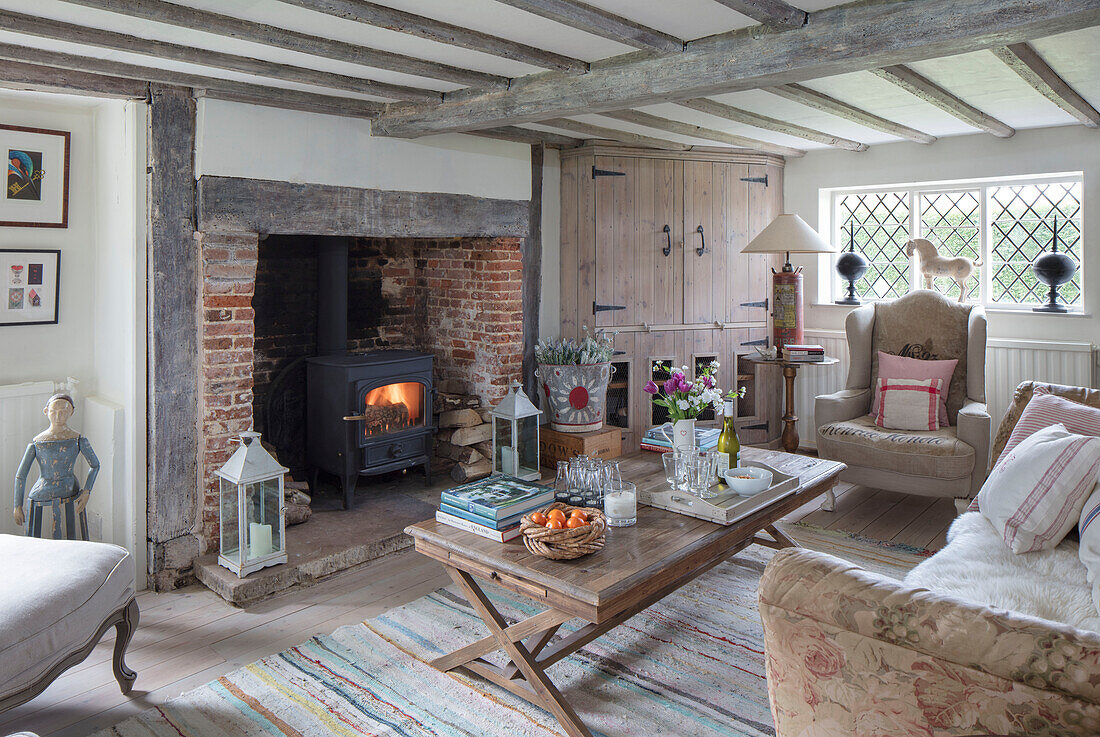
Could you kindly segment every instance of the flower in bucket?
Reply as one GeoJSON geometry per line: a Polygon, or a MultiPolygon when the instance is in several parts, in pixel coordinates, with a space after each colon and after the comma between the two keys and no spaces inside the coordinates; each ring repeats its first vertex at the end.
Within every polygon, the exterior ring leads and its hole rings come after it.
{"type": "Polygon", "coordinates": [[[723,397],[715,376],[720,366],[719,362],[711,361],[694,380],[688,379],[686,366],[677,369],[658,364],[656,368],[669,371],[669,378],[661,384],[651,380],[642,389],[647,393],[653,395],[653,402],[667,409],[672,420],[676,421],[695,418],[709,407],[713,407],[716,411],[720,411],[723,397]]]}

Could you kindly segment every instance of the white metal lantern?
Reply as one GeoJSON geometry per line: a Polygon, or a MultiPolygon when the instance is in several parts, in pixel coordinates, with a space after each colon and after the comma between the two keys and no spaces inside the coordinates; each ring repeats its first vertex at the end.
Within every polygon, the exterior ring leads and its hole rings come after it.
{"type": "Polygon", "coordinates": [[[500,403],[492,410],[493,472],[506,474],[526,480],[537,480],[541,477],[539,453],[539,417],[542,413],[529,399],[518,382],[514,382],[510,391],[500,403]]]}
{"type": "Polygon", "coordinates": [[[219,478],[220,564],[243,577],[264,567],[287,562],[288,558],[285,546],[285,529],[284,476],[289,470],[278,463],[261,445],[259,432],[247,431],[240,434],[240,447],[223,467],[215,472],[219,478]]]}

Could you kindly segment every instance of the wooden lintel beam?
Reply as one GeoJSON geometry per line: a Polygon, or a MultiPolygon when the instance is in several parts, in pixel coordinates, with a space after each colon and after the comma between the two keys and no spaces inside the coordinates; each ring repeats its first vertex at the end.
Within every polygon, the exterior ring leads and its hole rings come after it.
{"type": "Polygon", "coordinates": [[[954,95],[939,85],[910,68],[903,65],[894,65],[871,71],[877,76],[893,83],[922,100],[937,107],[956,118],[972,126],[998,137],[1005,138],[1010,137],[1015,133],[1015,129],[985,113],[954,95]]]}
{"type": "Polygon", "coordinates": [[[217,96],[274,107],[369,118],[377,117],[383,107],[381,103],[355,98],[331,96],[190,74],[134,65],[96,58],[0,43],[0,59],[25,62],[51,68],[61,80],[71,74],[83,72],[208,91],[211,97],[217,96]]]}
{"type": "Polygon", "coordinates": [[[538,122],[543,125],[577,133],[587,138],[613,141],[640,146],[665,150],[684,151],[691,149],[692,145],[591,124],[564,118],[555,118],[538,122]]]}
{"type": "Polygon", "coordinates": [[[546,69],[555,69],[566,72],[581,73],[587,71],[588,64],[584,61],[523,44],[475,30],[458,26],[364,0],[279,0],[285,3],[358,22],[500,57],[546,69]]]}
{"type": "Polygon", "coordinates": [[[393,84],[272,62],[205,49],[138,37],[106,30],[63,22],[31,15],[0,10],[0,28],[17,33],[91,46],[141,54],[160,59],[168,59],[281,80],[343,90],[397,100],[418,100],[428,102],[438,102],[442,100],[441,92],[393,84]]]}
{"type": "Polygon", "coordinates": [[[768,92],[809,107],[884,133],[925,145],[932,144],[938,139],[934,136],[873,114],[813,89],[797,84],[789,84],[780,86],[763,88],[768,92]]]}
{"type": "Polygon", "coordinates": [[[147,99],[149,94],[149,83],[140,80],[62,69],[35,64],[0,59],[0,87],[19,90],[44,91],[122,99],[147,99]]]}
{"type": "Polygon", "coordinates": [[[1027,42],[992,49],[993,53],[1037,91],[1066,112],[1088,127],[1097,127],[1100,123],[1100,113],[1068,84],[1027,42]]]}
{"type": "Polygon", "coordinates": [[[497,0],[503,3],[576,29],[639,49],[653,50],[664,53],[683,51],[684,41],[671,35],[624,18],[577,0],[497,0]]]}
{"type": "Polygon", "coordinates": [[[734,10],[762,24],[779,29],[788,29],[799,28],[806,24],[808,17],[808,13],[781,0],[715,0],[721,4],[734,10]]]}
{"type": "Polygon", "coordinates": [[[838,74],[981,50],[1100,24],[1100,4],[1093,0],[882,0],[868,2],[860,1],[816,11],[807,25],[795,31],[762,33],[754,26],[689,42],[682,53],[661,55],[635,53],[592,64],[588,74],[572,76],[546,72],[513,80],[508,89],[447,96],[441,105],[392,104],[372,128],[376,135],[410,137],[537,121],[557,117],[616,110],[721,93],[793,83],[838,74]]]}
{"type": "Polygon", "coordinates": [[[506,86],[507,80],[501,77],[399,54],[281,28],[160,0],[65,0],[70,3],[171,25],[298,52],[431,79],[443,80],[459,84],[491,88],[506,86]]]}
{"type": "Polygon", "coordinates": [[[580,145],[582,141],[577,138],[555,133],[513,126],[503,126],[501,127],[470,131],[470,134],[490,138],[534,145],[542,145],[548,148],[566,148],[580,145]]]}
{"type": "Polygon", "coordinates": [[[668,119],[640,111],[628,110],[624,111],[608,111],[600,114],[614,119],[686,136],[713,141],[787,157],[800,157],[806,155],[804,150],[749,138],[684,122],[668,119]]]}
{"type": "Polygon", "coordinates": [[[748,111],[705,98],[677,101],[679,105],[701,112],[762,129],[769,130],[847,150],[861,152],[869,149],[866,144],[748,111]]]}
{"type": "Polygon", "coordinates": [[[305,233],[354,237],[507,237],[526,238],[529,233],[529,200],[507,200],[446,193],[398,191],[217,176],[201,176],[197,186],[197,229],[203,231],[228,231],[282,234],[305,233]]]}

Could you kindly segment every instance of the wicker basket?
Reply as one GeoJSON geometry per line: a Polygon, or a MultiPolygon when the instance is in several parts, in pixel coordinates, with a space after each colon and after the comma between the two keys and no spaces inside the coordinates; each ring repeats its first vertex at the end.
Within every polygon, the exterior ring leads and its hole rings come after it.
{"type": "MultiPolygon", "coordinates": [[[[531,512],[521,518],[521,529],[524,545],[531,553],[555,560],[565,560],[577,558],[597,551],[603,548],[606,529],[606,518],[601,510],[590,508],[581,508],[588,514],[589,524],[575,528],[551,529],[531,521],[531,512]]],[[[576,508],[558,501],[541,510],[544,515],[555,509],[561,509],[567,517],[576,508]]]]}

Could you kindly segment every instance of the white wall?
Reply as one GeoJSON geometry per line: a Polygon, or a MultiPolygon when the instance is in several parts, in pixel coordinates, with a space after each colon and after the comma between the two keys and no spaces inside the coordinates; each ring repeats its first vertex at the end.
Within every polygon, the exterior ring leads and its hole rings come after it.
{"type": "MultiPolygon", "coordinates": [[[[72,424],[90,438],[103,467],[88,508],[90,528],[101,533],[97,538],[126,546],[137,558],[137,571],[145,570],[145,349],[144,172],[145,104],[20,92],[0,92],[0,106],[4,123],[71,131],[69,222],[66,229],[0,228],[0,248],[56,248],[62,251],[59,316],[58,325],[0,327],[0,385],[42,381],[60,382],[71,376],[78,381],[78,413],[72,424]]],[[[25,443],[45,425],[44,417],[25,417],[24,437],[10,442],[25,443]]],[[[0,468],[0,491],[9,490],[14,468],[0,468]]],[[[0,522],[11,522],[10,514],[2,512],[0,522]]],[[[0,524],[3,532],[17,531],[0,524]]],[[[5,425],[14,418],[0,417],[5,425]]]]}
{"type": "MultiPolygon", "coordinates": [[[[990,337],[1089,341],[1100,345],[1100,256],[1100,239],[1090,235],[1100,229],[1100,132],[1077,125],[1063,127],[1023,130],[1006,140],[983,134],[943,138],[930,146],[906,142],[873,146],[863,154],[836,150],[812,151],[802,158],[787,160],[785,172],[785,212],[798,214],[813,227],[819,227],[819,191],[823,188],[847,187],[1079,171],[1084,171],[1084,229],[1085,316],[1059,316],[990,310],[988,314],[990,337]]],[[[809,304],[817,299],[818,270],[829,265],[826,258],[792,255],[792,263],[804,266],[806,290],[806,325],[810,328],[842,330],[849,307],[809,304]]]]}
{"type": "Polygon", "coordinates": [[[369,120],[285,110],[203,98],[198,105],[196,176],[205,174],[393,190],[456,193],[503,199],[530,199],[530,146],[467,135],[449,135],[410,140],[371,137],[369,120]]]}
{"type": "Polygon", "coordinates": [[[560,318],[560,219],[561,215],[560,194],[560,152],[554,149],[547,149],[545,153],[543,175],[542,220],[542,286],[540,304],[540,314],[539,337],[552,339],[560,336],[561,329],[560,318]]]}

